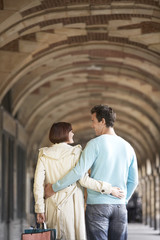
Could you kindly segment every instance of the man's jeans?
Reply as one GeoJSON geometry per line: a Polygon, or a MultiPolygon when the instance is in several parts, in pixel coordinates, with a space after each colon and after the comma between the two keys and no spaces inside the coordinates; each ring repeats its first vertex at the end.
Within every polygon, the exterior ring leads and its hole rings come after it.
{"type": "Polygon", "coordinates": [[[87,240],[127,240],[127,212],[126,205],[120,204],[94,204],[92,205],[87,205],[86,212],[86,222],[87,240]]]}

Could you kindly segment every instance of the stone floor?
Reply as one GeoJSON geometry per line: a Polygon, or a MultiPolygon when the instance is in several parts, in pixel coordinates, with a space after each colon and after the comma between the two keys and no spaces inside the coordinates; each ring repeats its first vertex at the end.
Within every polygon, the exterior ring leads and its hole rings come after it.
{"type": "Polygon", "coordinates": [[[131,224],[132,223],[128,224],[128,240],[160,240],[160,232],[156,230],[154,230],[148,226],[141,224],[133,224],[135,223],[131,224]]]}

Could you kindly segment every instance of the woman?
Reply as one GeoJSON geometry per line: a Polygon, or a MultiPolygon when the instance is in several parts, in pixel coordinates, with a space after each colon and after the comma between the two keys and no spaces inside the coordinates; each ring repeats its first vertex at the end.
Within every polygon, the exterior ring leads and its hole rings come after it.
{"type": "Polygon", "coordinates": [[[91,178],[87,174],[78,182],[58,192],[51,197],[45,200],[44,197],[44,188],[45,184],[50,183],[55,183],[69,172],[77,163],[79,159],[82,149],[80,145],[74,146],[67,145],[73,143],[73,138],[74,134],[72,131],[72,127],[70,123],[62,122],[54,123],[50,129],[49,138],[53,145],[50,147],[45,147],[40,149],[39,154],[37,165],[35,173],[34,184],[35,210],[37,214],[37,222],[41,223],[46,221],[47,227],[56,229],[57,239],[76,240],[85,240],[86,238],[85,226],[84,209],[84,198],[83,189],[81,185],[96,191],[104,193],[113,195],[120,198],[124,196],[123,195],[119,188],[113,187],[108,183],[100,181],[97,181],[91,178]]]}

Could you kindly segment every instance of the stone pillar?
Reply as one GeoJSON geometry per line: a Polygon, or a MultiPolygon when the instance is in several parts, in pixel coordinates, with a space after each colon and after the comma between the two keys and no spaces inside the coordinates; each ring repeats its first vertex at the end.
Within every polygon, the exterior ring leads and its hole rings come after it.
{"type": "Polygon", "coordinates": [[[160,232],[160,158],[157,152],[156,156],[155,167],[154,171],[155,179],[155,229],[158,230],[159,228],[159,234],[160,232]]]}
{"type": "Polygon", "coordinates": [[[150,186],[150,227],[153,227],[154,229],[154,223],[155,215],[154,217],[155,213],[155,191],[154,176],[152,175],[149,176],[150,186]]]}
{"type": "Polygon", "coordinates": [[[149,178],[147,175],[146,180],[146,213],[147,211],[146,220],[146,224],[149,225],[150,225],[150,221],[151,209],[151,200],[150,202],[151,198],[151,193],[150,188],[151,190],[149,178]]]}
{"type": "Polygon", "coordinates": [[[154,228],[156,231],[159,227],[160,215],[160,176],[157,170],[159,170],[155,168],[154,171],[154,179],[155,187],[154,192],[155,190],[155,196],[154,200],[155,208],[154,217],[155,215],[154,224],[154,228]]]}
{"type": "Polygon", "coordinates": [[[140,182],[142,191],[142,222],[145,224],[147,224],[147,182],[146,171],[146,167],[144,164],[141,168],[141,178],[140,182]]]}
{"type": "Polygon", "coordinates": [[[155,159],[157,160],[151,165],[151,162],[148,158],[146,161],[146,165],[142,165],[140,170],[141,170],[140,174],[139,175],[140,179],[139,181],[139,185],[141,189],[142,203],[142,222],[146,225],[148,225],[156,230],[158,230],[158,228],[160,233],[160,166],[159,156],[157,155],[155,159]]]}

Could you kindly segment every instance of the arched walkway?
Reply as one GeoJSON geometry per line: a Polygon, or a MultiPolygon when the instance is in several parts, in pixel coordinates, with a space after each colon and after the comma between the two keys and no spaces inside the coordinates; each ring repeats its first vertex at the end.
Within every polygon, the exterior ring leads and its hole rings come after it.
{"type": "Polygon", "coordinates": [[[136,190],[141,203],[142,211],[142,222],[151,228],[160,231],[160,89],[160,0],[130,0],[126,1],[110,0],[54,0],[0,0],[0,177],[0,233],[2,240],[11,240],[11,236],[21,233],[25,227],[34,223],[34,207],[33,190],[34,172],[39,148],[50,144],[48,140],[48,132],[52,122],[63,121],[72,122],[75,135],[75,144],[79,143],[84,147],[89,139],[95,137],[90,125],[90,108],[97,104],[107,104],[113,107],[117,114],[117,121],[115,127],[117,133],[129,142],[134,148],[138,159],[139,175],[139,185],[136,190]]]}

